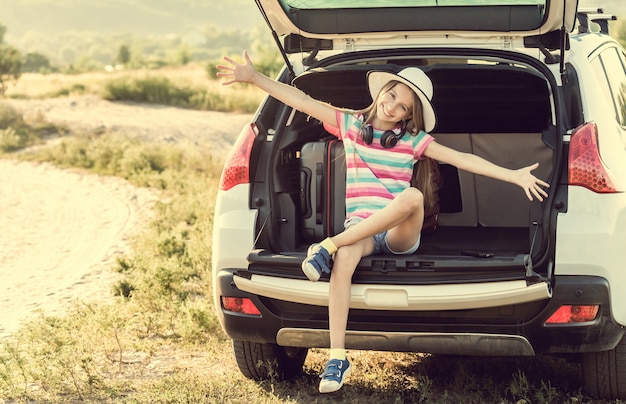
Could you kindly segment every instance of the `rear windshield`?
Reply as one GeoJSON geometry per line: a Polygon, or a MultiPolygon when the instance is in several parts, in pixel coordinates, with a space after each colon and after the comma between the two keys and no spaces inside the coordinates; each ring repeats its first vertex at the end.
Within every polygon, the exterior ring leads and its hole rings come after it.
{"type": "Polygon", "coordinates": [[[527,5],[534,5],[545,6],[547,0],[280,0],[286,5],[291,8],[304,9],[313,9],[366,8],[405,7],[434,7],[457,6],[476,6],[527,5]]]}
{"type": "Polygon", "coordinates": [[[550,0],[279,0],[285,14],[298,29],[309,34],[340,35],[344,34],[387,32],[450,31],[524,32],[536,30],[543,24],[546,16],[546,10],[550,0]]]}

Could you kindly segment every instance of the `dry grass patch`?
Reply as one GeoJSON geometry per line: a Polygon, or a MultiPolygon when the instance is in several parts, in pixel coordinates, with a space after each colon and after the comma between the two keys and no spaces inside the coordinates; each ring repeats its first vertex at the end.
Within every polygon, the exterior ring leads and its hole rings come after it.
{"type": "Polygon", "coordinates": [[[77,95],[92,94],[113,101],[147,102],[195,109],[249,113],[254,111],[266,94],[252,86],[224,86],[214,77],[209,77],[206,67],[198,64],[191,64],[183,67],[168,67],[152,70],[125,70],[109,72],[92,72],[74,75],[68,75],[55,73],[45,74],[26,73],[22,75],[17,83],[8,89],[6,96],[16,98],[46,98],[77,95]]]}

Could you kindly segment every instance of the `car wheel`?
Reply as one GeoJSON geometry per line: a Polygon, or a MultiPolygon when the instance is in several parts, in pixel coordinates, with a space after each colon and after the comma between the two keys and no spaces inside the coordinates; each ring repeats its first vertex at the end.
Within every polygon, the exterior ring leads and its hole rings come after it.
{"type": "Polygon", "coordinates": [[[275,344],[257,343],[246,341],[233,341],[233,347],[237,364],[243,375],[251,379],[258,380],[271,379],[276,378],[280,380],[290,379],[301,373],[304,362],[308,352],[307,348],[286,347],[275,344]]]}
{"type": "Polygon", "coordinates": [[[590,353],[583,354],[582,366],[583,376],[586,390],[591,396],[602,399],[626,399],[626,334],[614,349],[609,351],[590,353]]]}

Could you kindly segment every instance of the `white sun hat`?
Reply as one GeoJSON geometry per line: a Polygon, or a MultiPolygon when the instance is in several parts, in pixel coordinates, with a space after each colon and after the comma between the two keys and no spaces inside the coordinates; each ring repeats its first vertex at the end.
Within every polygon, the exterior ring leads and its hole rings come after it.
{"type": "Polygon", "coordinates": [[[393,80],[401,82],[405,84],[417,94],[421,101],[423,114],[424,128],[427,133],[434,129],[436,122],[435,112],[431,102],[433,95],[433,87],[432,82],[428,77],[421,69],[414,67],[408,67],[396,73],[389,71],[370,71],[367,76],[370,94],[374,100],[384,85],[393,80]]]}

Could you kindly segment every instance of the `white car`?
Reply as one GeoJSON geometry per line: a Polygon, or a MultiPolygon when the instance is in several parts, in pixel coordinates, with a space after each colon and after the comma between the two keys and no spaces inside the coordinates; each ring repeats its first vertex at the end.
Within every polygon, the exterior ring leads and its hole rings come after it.
{"type": "MultiPolygon", "coordinates": [[[[435,230],[424,235],[417,253],[407,256],[374,255],[361,260],[353,279],[346,345],[350,349],[494,356],[568,355],[581,360],[587,393],[599,398],[626,399],[626,110],[626,53],[607,33],[612,16],[597,10],[577,10],[577,0],[405,0],[401,1],[345,0],[258,0],[259,6],[285,57],[286,67],[277,79],[297,86],[314,98],[347,108],[362,108],[371,102],[364,77],[369,70],[395,70],[408,66],[420,67],[432,79],[438,124],[432,134],[442,144],[473,153],[513,169],[540,162],[535,174],[551,184],[545,202],[530,202],[517,186],[474,175],[441,163],[440,211],[435,230]]],[[[288,378],[300,370],[310,347],[329,347],[327,304],[329,284],[327,274],[317,283],[309,282],[299,268],[309,244],[341,231],[344,214],[342,145],[318,122],[268,96],[249,125],[244,128],[225,165],[217,198],[213,239],[213,289],[218,318],[232,342],[241,373],[258,380],[273,372],[288,378]]]]}

